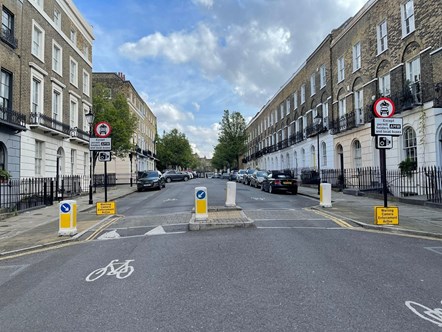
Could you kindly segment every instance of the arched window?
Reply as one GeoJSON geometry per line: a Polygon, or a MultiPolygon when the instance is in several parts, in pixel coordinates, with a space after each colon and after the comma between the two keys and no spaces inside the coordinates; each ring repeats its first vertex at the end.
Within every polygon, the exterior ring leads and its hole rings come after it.
{"type": "Polygon", "coordinates": [[[304,147],[301,151],[301,168],[305,167],[306,160],[304,159],[306,158],[305,154],[305,150],[304,147]]]}
{"type": "Polygon", "coordinates": [[[409,158],[410,160],[416,162],[417,164],[417,145],[416,134],[413,128],[412,127],[408,127],[404,130],[403,137],[403,143],[404,155],[405,159],[409,158]]]}
{"type": "Polygon", "coordinates": [[[353,144],[353,149],[354,163],[354,167],[357,168],[361,168],[362,166],[362,160],[361,145],[359,140],[355,140],[353,144]]]}

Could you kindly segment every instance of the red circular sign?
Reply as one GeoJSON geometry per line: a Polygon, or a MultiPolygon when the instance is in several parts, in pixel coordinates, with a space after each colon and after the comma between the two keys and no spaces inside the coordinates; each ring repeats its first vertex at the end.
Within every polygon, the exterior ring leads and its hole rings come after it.
{"type": "Polygon", "coordinates": [[[381,97],[375,101],[373,108],[374,115],[377,117],[382,118],[388,118],[393,116],[395,112],[395,105],[393,101],[389,98],[385,97],[381,97]]]}
{"type": "Polygon", "coordinates": [[[96,137],[106,138],[107,137],[110,135],[112,130],[110,125],[108,122],[102,121],[96,124],[94,128],[94,132],[96,137]]]}

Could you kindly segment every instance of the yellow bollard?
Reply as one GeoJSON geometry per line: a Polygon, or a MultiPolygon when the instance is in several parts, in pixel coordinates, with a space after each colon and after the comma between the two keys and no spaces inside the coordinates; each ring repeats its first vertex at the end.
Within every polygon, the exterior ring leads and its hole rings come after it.
{"type": "Polygon", "coordinates": [[[59,233],[58,231],[59,236],[66,236],[64,235],[71,236],[77,234],[77,202],[74,200],[68,200],[59,202],[59,233]]]}

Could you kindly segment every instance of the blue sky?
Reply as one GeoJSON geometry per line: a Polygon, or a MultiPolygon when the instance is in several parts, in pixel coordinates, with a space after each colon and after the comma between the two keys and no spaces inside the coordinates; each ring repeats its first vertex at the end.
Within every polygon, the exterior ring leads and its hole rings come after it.
{"type": "Polygon", "coordinates": [[[93,72],[123,72],[144,99],[157,117],[159,135],[176,128],[187,136],[192,147],[201,157],[211,157],[217,141],[218,127],[225,109],[242,114],[249,121],[290,77],[332,29],[339,26],[362,7],[364,0],[74,0],[75,4],[86,19],[94,27],[93,72]]]}

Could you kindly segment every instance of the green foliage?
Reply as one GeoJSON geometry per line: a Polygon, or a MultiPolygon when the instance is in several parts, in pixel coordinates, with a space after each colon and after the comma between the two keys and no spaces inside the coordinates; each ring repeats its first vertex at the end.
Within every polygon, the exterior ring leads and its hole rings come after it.
{"type": "Polygon", "coordinates": [[[177,129],[173,129],[170,133],[163,132],[163,137],[157,137],[157,156],[159,160],[157,167],[162,170],[169,168],[176,168],[178,167],[183,169],[194,168],[197,163],[197,159],[193,156],[190,144],[185,134],[179,132],[177,129]]]}
{"type": "Polygon", "coordinates": [[[409,177],[413,174],[411,173],[417,169],[417,162],[407,157],[407,158],[399,163],[398,166],[401,171],[401,174],[405,176],[409,177]]]}
{"type": "Polygon", "coordinates": [[[11,174],[6,170],[2,169],[0,169],[0,179],[3,180],[7,180],[11,178],[11,174]]]}
{"type": "Polygon", "coordinates": [[[239,168],[239,159],[247,151],[246,141],[247,137],[245,120],[239,112],[234,112],[230,113],[229,110],[224,110],[224,114],[220,124],[220,131],[218,140],[218,144],[215,148],[214,155],[212,159],[212,165],[219,170],[225,167],[235,168],[239,168]]]}
{"type": "Polygon", "coordinates": [[[93,87],[93,109],[95,116],[94,124],[102,121],[106,121],[112,126],[112,131],[110,136],[112,140],[112,149],[113,155],[121,158],[127,156],[128,153],[133,150],[132,138],[138,125],[138,120],[136,115],[130,111],[126,97],[121,93],[116,94],[114,98],[108,99],[108,89],[103,84],[98,84],[93,87]]]}

